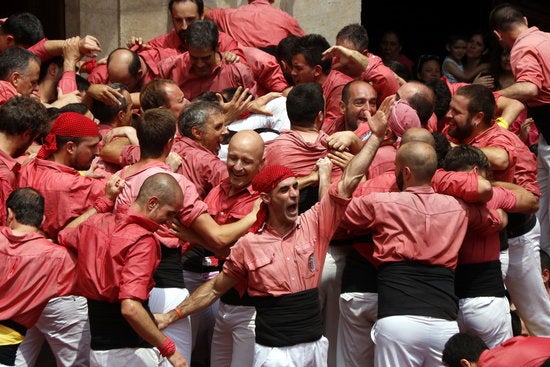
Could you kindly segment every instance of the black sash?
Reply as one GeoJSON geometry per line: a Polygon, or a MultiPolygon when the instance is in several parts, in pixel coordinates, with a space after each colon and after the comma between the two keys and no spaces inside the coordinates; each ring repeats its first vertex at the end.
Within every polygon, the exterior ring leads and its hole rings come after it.
{"type": "MultiPolygon", "coordinates": [[[[107,350],[123,348],[150,348],[154,347],[140,337],[121,314],[121,303],[114,303],[99,301],[88,299],[88,313],[90,325],[91,341],[91,350],[107,350]]],[[[153,317],[150,312],[146,301],[143,305],[150,315],[152,319],[153,317]]]]}
{"type": "Polygon", "coordinates": [[[302,343],[318,341],[322,336],[322,322],[320,310],[319,293],[317,288],[307,290],[277,297],[253,297],[254,302],[256,309],[256,343],[270,347],[281,347],[290,346],[302,343]]]}
{"type": "Polygon", "coordinates": [[[457,267],[455,274],[455,293],[460,298],[487,297],[505,297],[505,290],[502,278],[501,264],[499,260],[475,264],[462,264],[457,267]]]}
{"type": "MultiPolygon", "coordinates": [[[[0,364],[11,366],[15,366],[16,354],[20,343],[16,344],[0,346],[0,364]]],[[[27,328],[22,325],[11,320],[3,320],[5,321],[0,321],[0,325],[1,324],[15,331],[24,336],[26,335],[27,328]]]]}
{"type": "Polygon", "coordinates": [[[354,292],[363,292],[376,293],[378,292],[377,279],[377,270],[367,259],[354,249],[347,256],[345,265],[342,274],[341,293],[354,292]]]}
{"type": "Polygon", "coordinates": [[[550,144],[550,105],[542,105],[544,106],[532,107],[528,107],[529,116],[533,118],[536,126],[538,130],[545,138],[546,142],[550,144]]]}
{"type": "Polygon", "coordinates": [[[388,263],[379,268],[378,277],[378,318],[399,315],[407,315],[426,316],[448,320],[456,320],[458,309],[458,300],[454,293],[454,271],[442,266],[425,265],[416,263],[388,263]]]}
{"type": "Polygon", "coordinates": [[[517,213],[508,213],[508,223],[506,227],[508,238],[518,237],[527,233],[535,227],[537,220],[535,215],[530,213],[529,214],[517,213]]]}
{"type": "Polygon", "coordinates": [[[158,267],[153,275],[153,279],[155,282],[155,287],[160,288],[185,288],[185,284],[183,276],[183,265],[181,259],[181,248],[170,248],[162,244],[161,245],[161,259],[158,267]]]}

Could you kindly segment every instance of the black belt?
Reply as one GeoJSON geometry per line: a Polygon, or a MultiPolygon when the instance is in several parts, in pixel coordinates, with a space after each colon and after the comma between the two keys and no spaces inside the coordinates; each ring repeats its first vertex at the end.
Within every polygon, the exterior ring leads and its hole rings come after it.
{"type": "Polygon", "coordinates": [[[319,292],[317,288],[307,290],[277,297],[253,297],[254,304],[257,312],[255,321],[256,343],[270,347],[281,347],[290,346],[302,343],[318,341],[322,336],[322,320],[320,310],[319,292]]]}
{"type": "Polygon", "coordinates": [[[542,106],[532,107],[528,107],[529,116],[533,118],[536,126],[538,130],[544,137],[546,141],[550,144],[550,105],[544,105],[542,106]]]}
{"type": "Polygon", "coordinates": [[[507,233],[509,238],[518,237],[527,233],[532,230],[535,226],[537,221],[536,215],[532,214],[510,213],[508,216],[508,224],[506,228],[507,233]]]}

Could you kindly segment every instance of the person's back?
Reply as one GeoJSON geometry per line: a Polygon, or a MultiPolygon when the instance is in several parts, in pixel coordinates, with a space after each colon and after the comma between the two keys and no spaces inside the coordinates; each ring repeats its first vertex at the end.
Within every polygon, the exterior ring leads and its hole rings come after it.
{"type": "Polygon", "coordinates": [[[205,16],[213,21],[219,26],[221,30],[228,34],[239,43],[245,46],[251,47],[255,47],[269,51],[273,54],[274,49],[283,38],[291,35],[295,35],[300,37],[305,35],[305,33],[298,23],[296,19],[284,11],[273,6],[273,0],[249,0],[248,4],[234,9],[228,8],[205,8],[205,16]],[[262,28],[257,28],[260,23],[262,28]]]}

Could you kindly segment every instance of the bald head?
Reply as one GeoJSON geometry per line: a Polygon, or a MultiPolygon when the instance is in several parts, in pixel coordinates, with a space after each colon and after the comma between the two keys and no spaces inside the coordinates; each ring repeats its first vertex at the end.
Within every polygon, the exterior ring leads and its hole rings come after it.
{"type": "Polygon", "coordinates": [[[180,207],[183,199],[183,193],[179,184],[174,177],[166,173],[157,173],[147,178],[143,183],[136,198],[136,202],[143,206],[151,197],[157,197],[161,205],[171,202],[178,203],[180,207]]]}
{"type": "Polygon", "coordinates": [[[256,132],[252,130],[244,130],[236,133],[230,140],[228,148],[227,165],[231,186],[233,190],[238,190],[248,186],[259,171],[263,164],[264,142],[260,135],[256,132]]]}
{"type": "Polygon", "coordinates": [[[396,175],[403,174],[407,175],[404,179],[404,188],[411,186],[419,186],[429,184],[433,175],[437,168],[437,157],[434,147],[426,143],[413,141],[400,146],[397,152],[396,161],[396,175]]]}
{"type": "Polygon", "coordinates": [[[112,51],[108,57],[107,64],[108,76],[110,81],[114,83],[119,83],[123,84],[132,92],[139,90],[139,83],[142,77],[140,69],[141,69],[141,62],[138,54],[134,51],[124,48],[119,48],[112,51]]]}
{"type": "Polygon", "coordinates": [[[422,126],[426,126],[434,110],[435,104],[435,95],[432,89],[422,82],[416,81],[411,81],[402,85],[397,92],[398,97],[407,101],[411,107],[415,109],[420,119],[422,126]]]}
{"type": "Polygon", "coordinates": [[[422,142],[430,145],[435,147],[435,141],[433,135],[427,129],[419,127],[414,127],[406,130],[403,134],[401,142],[401,145],[411,142],[422,142]]]}

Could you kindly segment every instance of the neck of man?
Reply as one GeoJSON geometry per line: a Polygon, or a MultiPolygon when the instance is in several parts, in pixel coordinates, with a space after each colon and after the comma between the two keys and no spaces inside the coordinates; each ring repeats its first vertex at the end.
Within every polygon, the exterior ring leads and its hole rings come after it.
{"type": "Polygon", "coordinates": [[[0,150],[1,150],[7,154],[14,158],[18,158],[14,156],[17,151],[18,151],[19,147],[17,142],[18,140],[16,136],[8,136],[0,131],[0,150]]]}

